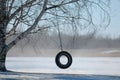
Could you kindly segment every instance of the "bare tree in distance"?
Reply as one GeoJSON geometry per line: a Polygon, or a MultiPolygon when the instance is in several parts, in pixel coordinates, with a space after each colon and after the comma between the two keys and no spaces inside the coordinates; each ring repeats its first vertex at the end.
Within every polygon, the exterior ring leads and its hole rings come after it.
{"type": "Polygon", "coordinates": [[[0,71],[7,71],[5,64],[7,52],[15,45],[21,40],[28,36],[27,35],[36,33],[41,31],[45,29],[49,29],[52,31],[57,29],[55,28],[59,26],[62,33],[64,28],[66,30],[65,33],[69,32],[71,29],[73,33],[71,34],[70,32],[70,35],[74,35],[75,32],[79,32],[79,30],[81,30],[91,26],[91,28],[96,28],[99,26],[108,26],[108,25],[110,22],[109,15],[107,11],[109,7],[109,4],[110,0],[87,0],[0,0],[0,71]],[[7,42],[8,39],[13,36],[15,36],[12,40],[7,42]]]}

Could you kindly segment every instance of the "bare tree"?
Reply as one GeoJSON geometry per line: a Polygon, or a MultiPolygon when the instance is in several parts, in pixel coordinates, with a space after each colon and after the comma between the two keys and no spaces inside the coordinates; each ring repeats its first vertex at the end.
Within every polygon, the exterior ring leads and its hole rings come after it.
{"type": "Polygon", "coordinates": [[[102,23],[106,26],[108,25],[110,21],[109,16],[107,10],[108,10],[109,0],[86,0],[0,0],[0,71],[7,71],[5,64],[6,56],[8,51],[21,40],[27,36],[27,35],[36,33],[45,29],[52,28],[56,30],[56,28],[59,24],[60,30],[65,29],[66,29],[66,32],[64,33],[70,32],[67,30],[73,30],[72,36],[74,33],[79,31],[79,29],[84,29],[84,28],[92,26],[91,28],[96,28],[94,27],[99,25],[100,26],[104,26],[100,24],[102,23]],[[8,39],[12,36],[14,36],[15,34],[15,36],[12,40],[7,42],[8,39]],[[96,15],[97,11],[100,15],[96,15]],[[100,21],[96,21],[97,18],[100,21]]]}

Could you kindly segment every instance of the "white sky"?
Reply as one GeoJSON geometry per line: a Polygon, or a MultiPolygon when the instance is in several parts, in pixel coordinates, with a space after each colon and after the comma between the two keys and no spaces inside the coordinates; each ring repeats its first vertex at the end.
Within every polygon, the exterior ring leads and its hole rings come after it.
{"type": "Polygon", "coordinates": [[[115,37],[116,37],[120,36],[120,0],[111,0],[111,9],[110,10],[111,22],[109,26],[106,30],[103,30],[99,31],[99,33],[106,36],[110,36],[114,38],[115,37]]]}

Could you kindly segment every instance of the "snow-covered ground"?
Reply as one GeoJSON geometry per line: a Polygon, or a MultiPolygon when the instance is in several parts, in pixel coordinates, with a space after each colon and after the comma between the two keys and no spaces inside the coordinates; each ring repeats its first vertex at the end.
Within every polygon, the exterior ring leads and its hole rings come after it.
{"type": "Polygon", "coordinates": [[[81,57],[73,57],[73,62],[71,67],[67,69],[60,69],[56,66],[55,62],[54,57],[8,57],[7,60],[6,64],[7,68],[8,69],[13,71],[24,72],[41,73],[55,73],[56,75],[56,73],[60,74],[58,73],[67,74],[88,74],[107,75],[111,75],[120,76],[120,58],[118,57],[114,58],[116,57],[83,57],[85,58],[81,57]]]}
{"type": "Polygon", "coordinates": [[[118,53],[120,53],[120,50],[107,50],[100,53],[107,54],[118,53]]]}

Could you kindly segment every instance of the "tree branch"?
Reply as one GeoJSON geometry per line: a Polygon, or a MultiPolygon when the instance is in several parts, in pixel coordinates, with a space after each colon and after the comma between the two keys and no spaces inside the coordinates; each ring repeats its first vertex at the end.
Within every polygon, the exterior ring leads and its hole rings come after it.
{"type": "Polygon", "coordinates": [[[15,45],[18,43],[16,42],[18,42],[28,35],[30,32],[31,30],[32,32],[33,28],[34,30],[37,25],[39,21],[42,17],[45,12],[46,12],[46,8],[47,6],[48,0],[44,0],[44,3],[43,8],[39,15],[35,20],[32,26],[18,36],[17,38],[7,45],[9,50],[10,49],[15,45]]]}
{"type": "Polygon", "coordinates": [[[9,11],[8,9],[8,15],[10,15],[12,9],[13,3],[14,5],[15,0],[11,0],[13,1],[10,3],[9,11]]]}
{"type": "Polygon", "coordinates": [[[65,3],[61,2],[60,4],[54,5],[50,7],[47,8],[47,10],[59,7],[65,5],[76,2],[81,1],[79,0],[72,0],[70,1],[65,3]]]}
{"type": "Polygon", "coordinates": [[[23,8],[23,7],[27,7],[26,6],[31,4],[37,0],[33,0],[28,2],[27,2],[19,7],[14,13],[13,12],[9,18],[8,22],[6,23],[9,23],[11,19],[15,17],[16,14],[20,12],[23,8]]]}

